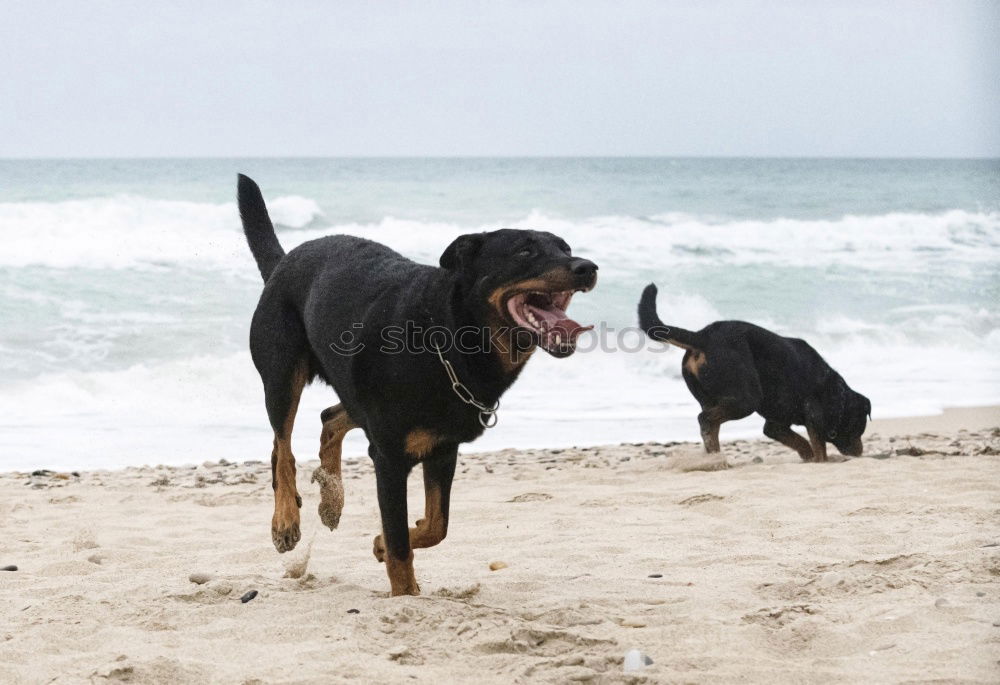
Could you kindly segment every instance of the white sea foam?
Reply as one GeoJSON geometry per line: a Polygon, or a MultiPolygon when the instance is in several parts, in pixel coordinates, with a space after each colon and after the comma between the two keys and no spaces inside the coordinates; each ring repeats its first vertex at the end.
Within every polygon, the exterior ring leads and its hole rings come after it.
{"type": "MultiPolygon", "coordinates": [[[[212,204],[148,199],[132,195],[51,203],[0,203],[0,231],[6,247],[0,254],[0,266],[16,267],[41,266],[56,268],[160,268],[173,265],[247,266],[245,243],[241,233],[235,203],[212,204]]],[[[278,224],[295,228],[307,226],[321,216],[318,205],[311,199],[291,196],[275,198],[271,204],[272,219],[278,224]]]]}
{"type": "MultiPolygon", "coordinates": [[[[13,468],[47,466],[80,468],[154,462],[198,462],[207,459],[267,459],[270,441],[259,382],[246,350],[246,328],[260,281],[240,230],[235,204],[180,202],[125,196],[51,203],[0,203],[0,272],[9,277],[0,286],[0,307],[11,335],[0,337],[5,377],[0,379],[0,467],[13,468]],[[194,279],[194,292],[177,287],[194,279]],[[80,268],[94,273],[81,282],[80,268]]],[[[667,323],[695,329],[719,318],[747,318],[782,333],[806,338],[860,391],[871,397],[876,417],[928,413],[947,407],[1000,402],[1000,312],[982,293],[996,289],[1000,246],[1000,213],[954,210],[935,214],[902,213],[823,220],[730,220],[673,213],[642,218],[613,216],[572,219],[535,211],[507,225],[553,231],[565,237],[577,253],[594,258],[601,266],[598,289],[573,301],[574,319],[631,327],[641,286],[652,279],[660,283],[659,312],[667,323]],[[862,293],[838,305],[839,290],[862,293]],[[819,281],[828,289],[798,297],[819,281]]],[[[503,401],[499,425],[469,449],[697,438],[696,407],[679,374],[681,352],[614,332],[605,338],[605,347],[644,347],[639,352],[591,351],[560,361],[539,353],[503,401]]],[[[381,241],[422,262],[435,263],[441,251],[457,234],[499,227],[387,217],[373,224],[331,221],[313,199],[290,195],[268,201],[285,249],[322,235],[345,232],[381,241]]],[[[303,459],[315,455],[320,411],[336,400],[329,388],[307,389],[294,446],[303,459]]],[[[726,436],[759,433],[759,420],[725,427],[726,436]]],[[[358,432],[348,439],[346,455],[364,454],[364,439],[358,432]]],[[[592,347],[594,332],[581,339],[581,349],[592,347]]]]}
{"type": "MultiPolygon", "coordinates": [[[[0,461],[4,468],[55,467],[90,468],[149,463],[197,463],[206,459],[266,460],[271,444],[260,382],[246,351],[216,356],[210,355],[137,365],[113,371],[47,373],[31,379],[5,384],[0,395],[0,432],[5,436],[0,461]]],[[[697,439],[697,405],[680,379],[680,350],[650,342],[637,352],[587,351],[562,361],[539,353],[502,401],[499,425],[465,451],[521,446],[548,446],[614,443],[619,441],[697,439]]],[[[947,407],[996,403],[1000,364],[1000,331],[993,330],[976,346],[910,342],[858,324],[846,338],[819,332],[810,339],[855,388],[872,398],[875,417],[929,414],[947,407]]],[[[301,458],[314,458],[318,446],[319,412],[337,400],[331,389],[318,383],[304,392],[293,447],[301,458]]],[[[695,297],[660,300],[674,311],[688,310],[694,318],[711,318],[711,308],[703,309],[695,297]]],[[[761,420],[753,418],[724,427],[724,437],[759,436],[761,420]]],[[[354,432],[346,443],[345,456],[364,456],[366,447],[362,433],[354,432]]]]}
{"type": "MultiPolygon", "coordinates": [[[[724,220],[673,213],[644,218],[614,216],[573,219],[557,217],[535,210],[509,226],[553,231],[565,237],[580,254],[600,254],[610,270],[663,268],[664,264],[762,264],[800,260],[813,267],[841,265],[857,268],[923,268],[945,259],[950,268],[1000,261],[1000,213],[953,210],[935,214],[897,213],[873,216],[846,216],[836,220],[724,220]]],[[[0,256],[0,266],[29,266],[100,268],[160,268],[167,265],[205,264],[240,270],[251,270],[234,203],[209,204],[122,196],[52,203],[0,203],[0,228],[6,245],[0,256]]],[[[450,240],[460,233],[495,229],[498,225],[468,225],[387,217],[376,223],[335,223],[317,229],[325,216],[315,200],[294,195],[271,199],[268,205],[286,249],[321,235],[340,233],[373,237],[415,258],[433,262],[450,240]]]]}

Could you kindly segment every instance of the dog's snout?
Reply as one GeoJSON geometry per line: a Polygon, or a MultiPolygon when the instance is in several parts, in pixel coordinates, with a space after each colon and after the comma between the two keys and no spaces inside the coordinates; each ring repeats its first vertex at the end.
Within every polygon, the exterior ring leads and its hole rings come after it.
{"type": "Polygon", "coordinates": [[[575,259],[570,263],[570,268],[573,274],[577,276],[592,276],[597,272],[598,266],[589,260],[583,259],[575,259]]]}

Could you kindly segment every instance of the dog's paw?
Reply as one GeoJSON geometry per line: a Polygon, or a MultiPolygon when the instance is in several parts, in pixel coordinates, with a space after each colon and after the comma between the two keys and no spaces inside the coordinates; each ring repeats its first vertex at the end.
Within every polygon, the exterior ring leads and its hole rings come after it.
{"type": "Polygon", "coordinates": [[[411,583],[401,588],[391,588],[390,593],[390,597],[403,596],[419,596],[421,592],[419,585],[415,580],[411,583]]]}
{"type": "Polygon", "coordinates": [[[378,562],[385,562],[386,549],[383,540],[382,535],[376,535],[373,541],[373,553],[378,562]]]}
{"type": "Polygon", "coordinates": [[[342,483],[338,476],[327,473],[321,466],[314,470],[311,481],[320,483],[321,501],[318,508],[318,512],[321,520],[330,530],[336,529],[339,523],[344,504],[344,491],[342,483]]]}
{"type": "Polygon", "coordinates": [[[298,510],[294,509],[294,516],[279,517],[276,513],[272,520],[272,541],[276,549],[279,553],[283,553],[293,550],[301,538],[298,510]]]}

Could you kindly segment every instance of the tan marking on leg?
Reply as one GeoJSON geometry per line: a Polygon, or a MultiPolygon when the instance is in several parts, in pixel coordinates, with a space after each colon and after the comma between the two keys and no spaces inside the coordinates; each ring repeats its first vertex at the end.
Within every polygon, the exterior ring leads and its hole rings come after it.
{"type": "Polygon", "coordinates": [[[391,554],[387,554],[385,558],[386,568],[391,587],[391,596],[412,595],[420,595],[420,589],[415,578],[413,563],[414,556],[412,550],[406,560],[395,559],[391,554]]]}
{"type": "Polygon", "coordinates": [[[425,481],[425,516],[416,522],[416,527],[409,529],[410,548],[427,548],[438,544],[445,538],[447,526],[441,506],[441,491],[438,483],[429,483],[425,481]]]}
{"type": "Polygon", "coordinates": [[[298,495],[296,485],[296,467],[291,448],[292,431],[302,390],[307,380],[307,366],[304,361],[296,366],[291,381],[289,410],[282,428],[281,434],[276,433],[274,437],[274,494],[275,502],[272,520],[272,540],[277,550],[282,553],[289,551],[294,548],[301,536],[299,510],[301,501],[298,495]]]}
{"type": "MultiPolygon", "coordinates": [[[[409,528],[409,537],[411,549],[426,548],[438,545],[447,535],[447,524],[442,507],[441,491],[439,483],[429,482],[425,479],[425,513],[424,518],[417,520],[415,527],[409,528]]],[[[373,554],[379,562],[385,562],[387,555],[383,537],[380,533],[373,539],[373,554]]]]}
{"type": "Polygon", "coordinates": [[[439,440],[436,434],[426,429],[418,428],[410,431],[407,435],[405,441],[405,450],[407,454],[416,459],[419,460],[429,455],[439,440]]]}
{"type": "Polygon", "coordinates": [[[807,431],[809,435],[809,439],[812,450],[813,460],[819,462],[824,462],[828,461],[827,456],[826,442],[820,434],[814,428],[807,426],[807,431]]]}
{"type": "Polygon", "coordinates": [[[793,430],[789,429],[787,433],[783,433],[778,439],[780,443],[795,450],[804,461],[809,461],[814,457],[810,443],[804,438],[793,430]]]}
{"type": "Polygon", "coordinates": [[[321,521],[332,531],[338,526],[344,504],[344,492],[342,478],[342,442],[347,433],[358,426],[348,415],[341,405],[336,405],[325,412],[329,417],[323,424],[319,456],[322,464],[315,469],[312,475],[312,482],[319,482],[321,498],[318,510],[321,521]]]}
{"type": "Polygon", "coordinates": [[[717,453],[721,451],[719,436],[720,424],[717,422],[712,422],[706,430],[703,430],[701,434],[705,448],[707,453],[717,453]]]}

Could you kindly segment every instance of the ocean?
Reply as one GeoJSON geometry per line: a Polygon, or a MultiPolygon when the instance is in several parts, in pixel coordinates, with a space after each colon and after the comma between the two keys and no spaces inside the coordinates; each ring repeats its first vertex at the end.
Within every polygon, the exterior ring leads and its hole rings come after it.
{"type": "MultiPolygon", "coordinates": [[[[456,234],[506,227],[552,230],[601,267],[597,289],[574,299],[569,316],[582,323],[600,323],[605,332],[584,334],[577,355],[560,361],[538,352],[502,402],[497,426],[463,450],[697,439],[697,406],[680,377],[681,351],[646,342],[634,331],[636,302],[647,282],[659,284],[659,313],[666,323],[695,329],[720,318],[744,319],[808,341],[859,391],[871,398],[875,418],[933,413],[945,407],[1000,403],[1000,160],[618,159],[502,159],[288,159],[0,160],[0,469],[81,469],[270,458],[271,440],[260,383],[247,349],[248,327],[262,284],[241,232],[234,198],[237,172],[247,173],[261,185],[285,249],[321,235],[344,232],[381,241],[418,261],[433,263],[456,234]]],[[[292,446],[301,460],[317,456],[320,410],[337,401],[331,389],[316,383],[304,393],[292,446]]],[[[722,439],[760,435],[761,420],[753,418],[723,426],[722,439]]],[[[355,430],[344,445],[347,458],[367,454],[364,436],[355,430]]]]}

